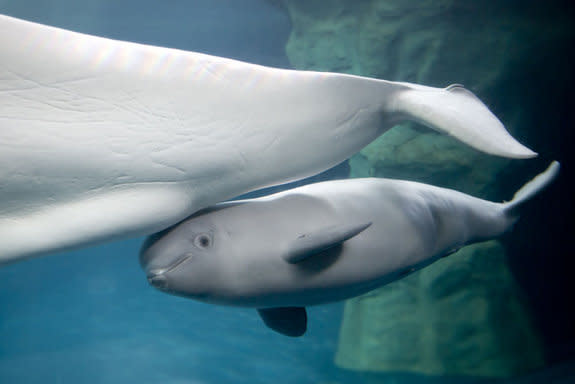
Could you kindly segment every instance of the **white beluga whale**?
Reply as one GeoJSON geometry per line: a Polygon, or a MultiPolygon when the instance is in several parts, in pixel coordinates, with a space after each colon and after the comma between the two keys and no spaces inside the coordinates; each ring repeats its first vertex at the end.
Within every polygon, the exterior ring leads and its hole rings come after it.
{"type": "Polygon", "coordinates": [[[406,83],[399,83],[341,74],[298,71],[270,68],[202,54],[113,40],[78,33],[0,15],[0,263],[126,237],[153,233],[168,227],[203,208],[256,189],[314,175],[346,159],[394,125],[405,119],[415,120],[489,154],[513,158],[529,158],[536,154],[516,141],[482,102],[458,84],[442,89],[406,83]]]}
{"type": "Polygon", "coordinates": [[[306,332],[307,317],[305,307],[351,298],[396,280],[445,256],[468,244],[498,237],[510,229],[518,218],[520,207],[551,182],[559,173],[559,163],[553,162],[548,169],[521,188],[510,202],[494,203],[452,190],[410,181],[377,178],[340,180],[312,184],[265,197],[219,204],[201,211],[176,226],[149,237],[142,247],[140,259],[150,284],[165,292],[215,304],[251,307],[257,308],[266,325],[279,332],[291,336],[299,336],[306,332]]]}

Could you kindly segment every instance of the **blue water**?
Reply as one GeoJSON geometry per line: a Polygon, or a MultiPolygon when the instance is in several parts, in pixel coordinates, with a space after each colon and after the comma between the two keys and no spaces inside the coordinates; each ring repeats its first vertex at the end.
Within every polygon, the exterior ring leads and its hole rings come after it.
{"type": "Polygon", "coordinates": [[[149,287],[137,263],[139,240],[132,240],[71,253],[42,258],[7,267],[0,272],[2,281],[0,296],[2,315],[0,326],[0,382],[91,382],[179,382],[190,382],[248,383],[265,382],[277,374],[290,378],[288,382],[319,382],[326,371],[333,370],[331,360],[337,336],[341,305],[312,308],[310,312],[311,321],[309,335],[301,339],[288,339],[270,331],[262,325],[255,311],[207,305],[163,294],[149,287]]]}
{"type": "MultiPolygon", "coordinates": [[[[338,336],[343,303],[309,308],[309,332],[300,339],[287,338],[266,329],[254,310],[212,306],[163,294],[149,287],[138,264],[137,255],[142,239],[133,239],[67,253],[47,256],[0,268],[0,383],[186,383],[190,384],[209,383],[299,383],[499,383],[574,383],[575,379],[573,365],[568,361],[515,380],[491,380],[467,378],[432,377],[410,374],[360,374],[336,368],[333,362],[338,336]]],[[[283,49],[291,28],[287,15],[267,2],[254,0],[166,0],[162,1],[110,0],[14,0],[0,2],[0,13],[102,36],[197,51],[280,67],[290,67],[283,49]]],[[[347,169],[343,166],[333,177],[340,177],[347,169]]]]}
{"type": "Polygon", "coordinates": [[[560,364],[549,369],[513,380],[495,380],[455,377],[430,377],[405,373],[371,374],[349,372],[336,368],[333,363],[343,304],[335,304],[308,308],[309,328],[305,336],[297,339],[284,337],[265,328],[254,310],[214,306],[166,295],[148,286],[136,260],[140,239],[134,239],[84,250],[40,258],[5,267],[0,270],[0,383],[142,383],[187,384],[214,383],[222,384],[313,383],[457,384],[506,383],[535,384],[546,382],[563,384],[574,383],[575,371],[571,363],[560,364]]]}

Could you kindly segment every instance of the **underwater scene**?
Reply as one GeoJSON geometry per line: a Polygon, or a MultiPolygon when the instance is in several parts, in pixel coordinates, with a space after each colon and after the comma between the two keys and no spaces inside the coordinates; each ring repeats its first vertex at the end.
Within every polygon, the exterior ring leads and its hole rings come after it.
{"type": "Polygon", "coordinates": [[[575,7],[571,0],[165,0],[0,0],[0,383],[327,384],[500,384],[575,383],[575,281],[572,172],[575,119],[575,7]]]}

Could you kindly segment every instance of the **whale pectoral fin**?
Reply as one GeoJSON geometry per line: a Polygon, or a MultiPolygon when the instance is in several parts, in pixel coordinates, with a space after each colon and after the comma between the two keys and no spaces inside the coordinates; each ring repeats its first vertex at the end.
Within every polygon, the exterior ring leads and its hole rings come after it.
{"type": "Polygon", "coordinates": [[[294,264],[306,259],[316,254],[336,246],[357,235],[369,227],[373,223],[367,223],[338,225],[325,227],[313,232],[302,234],[290,244],[287,251],[283,256],[284,260],[289,263],[294,264]]]}
{"type": "Polygon", "coordinates": [[[305,307],[280,307],[276,308],[264,308],[258,309],[258,313],[266,325],[266,326],[275,331],[284,335],[292,337],[298,337],[303,335],[307,329],[307,315],[305,307]]]}

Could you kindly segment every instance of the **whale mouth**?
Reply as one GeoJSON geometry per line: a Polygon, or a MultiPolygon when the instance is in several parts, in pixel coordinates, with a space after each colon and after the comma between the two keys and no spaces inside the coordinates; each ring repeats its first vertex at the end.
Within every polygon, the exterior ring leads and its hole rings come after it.
{"type": "Polygon", "coordinates": [[[193,257],[193,255],[188,254],[177,259],[175,262],[164,268],[159,268],[148,271],[148,276],[155,275],[160,275],[165,274],[175,269],[179,266],[193,257]]]}
{"type": "Polygon", "coordinates": [[[190,254],[183,256],[165,268],[157,269],[153,269],[148,271],[147,275],[148,283],[154,287],[160,289],[164,291],[168,290],[168,279],[166,276],[166,274],[172,271],[192,258],[194,255],[190,254]]]}
{"type": "Polygon", "coordinates": [[[166,274],[172,271],[193,257],[193,255],[189,254],[180,258],[166,268],[156,269],[151,270],[147,272],[147,279],[150,285],[161,290],[168,290],[168,280],[166,274]]]}
{"type": "Polygon", "coordinates": [[[168,288],[168,282],[166,277],[162,274],[151,274],[147,276],[148,283],[159,290],[167,290],[168,288]]]}

